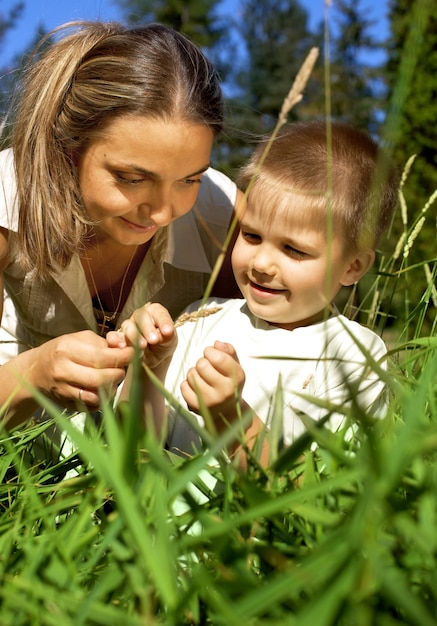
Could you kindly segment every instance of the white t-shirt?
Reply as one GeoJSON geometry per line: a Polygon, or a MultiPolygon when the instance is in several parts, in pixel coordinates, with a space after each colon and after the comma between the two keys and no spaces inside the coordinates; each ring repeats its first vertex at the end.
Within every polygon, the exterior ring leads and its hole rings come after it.
{"type": "MultiPolygon", "coordinates": [[[[369,329],[340,315],[334,316],[322,322],[290,331],[275,327],[251,314],[244,300],[209,299],[205,308],[222,307],[218,312],[185,323],[178,328],[179,342],[166,378],[166,386],[181,404],[187,407],[180,391],[180,384],[185,378],[186,371],[202,356],[204,348],[219,340],[233,345],[246,376],[242,397],[270,429],[277,388],[281,385],[283,397],[282,416],[282,436],[284,445],[289,445],[306,429],[298,415],[300,411],[317,421],[326,416],[327,410],[318,406],[311,399],[329,401],[341,409],[350,405],[351,393],[364,410],[375,411],[375,417],[381,415],[385,399],[385,385],[369,364],[363,350],[385,368],[386,347],[382,339],[369,329]]],[[[169,416],[169,429],[168,446],[175,451],[193,452],[193,446],[200,450],[200,440],[184,419],[171,408],[169,416]]],[[[334,411],[327,425],[334,431],[344,423],[344,414],[334,411]]],[[[195,303],[187,310],[195,311],[200,303],[195,303]]],[[[196,416],[200,424],[203,418],[196,416]]]]}

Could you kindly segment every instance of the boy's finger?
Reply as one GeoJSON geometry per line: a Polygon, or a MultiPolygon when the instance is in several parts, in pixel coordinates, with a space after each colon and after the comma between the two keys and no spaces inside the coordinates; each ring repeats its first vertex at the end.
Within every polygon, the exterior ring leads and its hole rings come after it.
{"type": "Polygon", "coordinates": [[[216,340],[214,343],[214,348],[231,356],[236,360],[238,361],[238,359],[236,351],[233,345],[226,342],[221,342],[223,341],[216,340]]]}

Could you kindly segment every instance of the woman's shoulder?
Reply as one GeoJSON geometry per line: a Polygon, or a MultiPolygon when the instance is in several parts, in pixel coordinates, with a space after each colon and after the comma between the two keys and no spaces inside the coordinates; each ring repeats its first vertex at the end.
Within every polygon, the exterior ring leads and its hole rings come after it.
{"type": "Polygon", "coordinates": [[[196,203],[197,207],[202,210],[202,213],[211,211],[211,214],[217,216],[218,212],[216,207],[226,207],[231,211],[235,205],[237,194],[237,186],[227,175],[213,168],[209,168],[203,175],[196,203]]]}
{"type": "Polygon", "coordinates": [[[18,227],[18,209],[16,199],[16,185],[13,152],[11,148],[0,151],[0,227],[9,230],[17,231],[18,227]]]}
{"type": "Polygon", "coordinates": [[[3,170],[3,166],[7,165],[13,167],[13,152],[12,148],[7,148],[0,151],[0,166],[3,170]]]}

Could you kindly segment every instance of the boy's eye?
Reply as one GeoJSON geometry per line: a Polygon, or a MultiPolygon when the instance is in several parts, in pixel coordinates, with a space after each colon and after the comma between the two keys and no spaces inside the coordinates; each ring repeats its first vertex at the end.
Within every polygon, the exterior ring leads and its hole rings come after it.
{"type": "Polygon", "coordinates": [[[288,255],[298,259],[302,259],[308,255],[304,252],[293,247],[289,245],[285,245],[285,250],[288,255]]]}
{"type": "Polygon", "coordinates": [[[252,243],[255,243],[261,241],[261,237],[258,235],[254,233],[246,231],[241,231],[242,237],[246,240],[252,243]]]}

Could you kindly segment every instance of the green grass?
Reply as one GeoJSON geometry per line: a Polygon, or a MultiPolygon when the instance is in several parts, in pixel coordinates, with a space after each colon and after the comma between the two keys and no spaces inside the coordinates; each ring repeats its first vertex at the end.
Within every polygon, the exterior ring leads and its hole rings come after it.
{"type": "MultiPolygon", "coordinates": [[[[40,398],[52,419],[45,425],[32,424],[0,438],[0,624],[29,625],[187,624],[242,625],[297,624],[301,626],[392,624],[430,625],[437,623],[437,339],[434,332],[422,336],[423,309],[433,307],[433,281],[424,284],[423,300],[403,323],[390,325],[390,362],[387,380],[391,393],[389,415],[375,423],[355,407],[345,416],[345,430],[337,434],[309,422],[307,434],[287,449],[273,456],[270,468],[261,468],[254,454],[245,474],[220,454],[227,435],[213,443],[205,454],[184,460],[165,451],[161,442],[139,426],[139,406],[134,393],[119,420],[109,404],[104,408],[104,431],[92,426],[83,435],[49,403],[40,398]],[[55,423],[67,431],[81,454],[58,460],[46,430],[55,423]],[[41,461],[36,454],[35,441],[45,442],[46,457],[41,461]],[[353,439],[348,426],[355,424],[353,439]]],[[[408,268],[403,254],[379,267],[362,302],[371,301],[367,317],[376,327],[387,320],[381,313],[380,298],[408,298],[408,282],[424,268],[408,268]]],[[[435,273],[435,261],[430,260],[431,274],[435,273]]]]}

